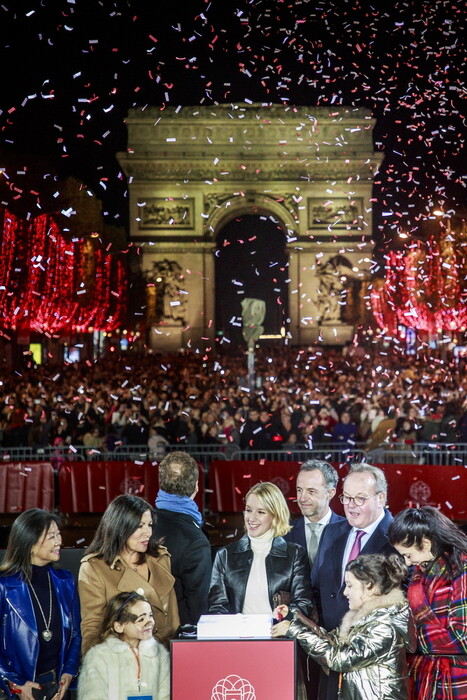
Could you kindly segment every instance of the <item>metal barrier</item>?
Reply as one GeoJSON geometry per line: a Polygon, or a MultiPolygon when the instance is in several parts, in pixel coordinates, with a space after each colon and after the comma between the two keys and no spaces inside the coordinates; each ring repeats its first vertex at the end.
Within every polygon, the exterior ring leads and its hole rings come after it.
{"type": "Polygon", "coordinates": [[[145,445],[119,445],[114,450],[87,448],[82,446],[50,447],[35,448],[27,447],[18,447],[0,448],[0,460],[4,462],[17,462],[49,461],[57,470],[66,461],[81,461],[85,462],[104,461],[127,461],[142,462],[147,460],[157,463],[168,452],[183,450],[192,455],[208,473],[210,461],[214,459],[254,461],[264,459],[276,461],[294,461],[303,462],[310,458],[321,459],[340,464],[349,464],[362,461],[395,464],[425,464],[458,466],[467,464],[467,443],[416,443],[412,446],[389,444],[378,447],[370,452],[366,451],[364,443],[356,443],[353,447],[337,446],[333,443],[316,443],[311,450],[300,446],[285,445],[275,450],[241,450],[236,444],[220,445],[188,444],[178,443],[157,448],[157,452],[153,452],[145,445]]]}

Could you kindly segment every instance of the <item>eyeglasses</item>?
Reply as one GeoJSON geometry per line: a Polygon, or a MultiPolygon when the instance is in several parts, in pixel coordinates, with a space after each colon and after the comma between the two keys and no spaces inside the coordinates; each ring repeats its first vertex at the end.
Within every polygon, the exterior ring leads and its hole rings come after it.
{"type": "Polygon", "coordinates": [[[366,501],[378,494],[374,494],[373,496],[367,497],[358,496],[354,497],[350,497],[343,494],[339,496],[340,502],[344,505],[349,505],[352,501],[355,506],[359,507],[364,505],[366,501]]]}

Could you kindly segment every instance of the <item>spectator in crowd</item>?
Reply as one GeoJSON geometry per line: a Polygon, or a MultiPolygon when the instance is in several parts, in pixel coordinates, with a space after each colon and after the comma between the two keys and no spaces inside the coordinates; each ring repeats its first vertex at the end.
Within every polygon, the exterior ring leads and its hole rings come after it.
{"type": "Polygon", "coordinates": [[[153,426],[149,426],[149,436],[148,443],[149,459],[159,461],[165,456],[169,444],[166,438],[160,433],[158,428],[153,426]]]}
{"type": "Polygon", "coordinates": [[[184,451],[174,451],[166,455],[159,464],[159,490],[156,500],[156,518],[155,533],[165,544],[171,556],[172,573],[175,578],[175,587],[181,624],[196,625],[201,615],[207,613],[211,570],[211,551],[209,542],[203,531],[203,521],[202,516],[194,500],[199,488],[199,467],[195,460],[184,451]]]}
{"type": "Polygon", "coordinates": [[[372,431],[365,446],[366,458],[368,461],[385,462],[385,452],[391,449],[393,436],[396,425],[396,419],[393,410],[388,410],[387,414],[381,409],[382,415],[374,430],[372,424],[372,431]]]}
{"type": "MultiPolygon", "coordinates": [[[[53,445],[57,423],[65,418],[69,426],[64,443],[80,448],[84,434],[96,424],[103,436],[107,426],[114,425],[119,440],[140,449],[147,444],[149,426],[157,426],[169,443],[199,444],[208,414],[213,412],[221,435],[224,410],[234,417],[237,429],[244,431],[249,409],[260,406],[273,420],[282,414],[289,416],[292,432],[300,429],[307,444],[314,445],[332,442],[332,429],[342,411],[348,411],[357,427],[359,441],[368,440],[378,421],[406,417],[417,423],[417,443],[438,445],[455,444],[461,441],[466,412],[467,375],[464,362],[438,362],[391,352],[379,353],[370,349],[357,363],[331,348],[268,348],[258,349],[255,359],[256,372],[263,380],[261,388],[248,392],[244,355],[201,356],[189,351],[161,354],[116,353],[96,360],[61,366],[31,364],[16,372],[3,370],[0,377],[0,439],[4,449],[28,446],[28,436],[37,416],[43,412],[52,423],[48,445],[53,445]]],[[[388,432],[377,436],[376,447],[391,444],[394,428],[387,424],[388,432]]],[[[249,450],[251,433],[245,442],[249,450]]]]}
{"type": "Polygon", "coordinates": [[[440,438],[443,443],[454,444],[459,440],[459,428],[462,414],[459,403],[458,401],[448,401],[445,405],[443,415],[440,426],[440,438]]]}
{"type": "Polygon", "coordinates": [[[107,507],[100,521],[93,540],[87,549],[79,570],[78,584],[82,617],[83,654],[96,643],[103,610],[107,602],[120,591],[142,589],[151,606],[157,629],[157,638],[168,646],[168,642],[175,634],[179,626],[179,615],[174,585],[175,581],[170,569],[170,556],[166,548],[156,540],[153,530],[155,515],[151,506],[142,498],[128,494],[116,497],[107,507]]]}
{"type": "Polygon", "coordinates": [[[416,653],[409,658],[412,685],[411,700],[443,700],[448,697],[457,700],[466,700],[467,696],[467,535],[438,510],[430,506],[419,508],[409,508],[397,514],[390,526],[388,533],[389,541],[414,569],[408,586],[407,597],[415,619],[418,642],[416,653]]]}
{"type": "MultiPolygon", "coordinates": [[[[343,481],[343,492],[340,499],[344,507],[346,519],[328,525],[323,532],[312,571],[312,583],[318,607],[320,625],[330,632],[337,627],[348,609],[348,601],[343,592],[344,573],[346,565],[360,554],[394,553],[394,549],[389,545],[387,534],[392,516],[385,508],[387,496],[387,482],[383,471],[377,467],[366,463],[354,464],[343,481]]],[[[331,671],[329,678],[321,673],[320,690],[320,699],[337,700],[338,675],[331,671]]]]}
{"type": "Polygon", "coordinates": [[[332,431],[332,440],[336,447],[340,448],[342,451],[354,449],[357,441],[357,426],[351,422],[351,417],[349,411],[343,411],[338,422],[334,427],[332,431]]]}
{"type": "Polygon", "coordinates": [[[440,440],[441,424],[443,410],[437,400],[432,400],[430,403],[422,424],[422,427],[420,433],[420,441],[426,443],[434,443],[440,440]]]}
{"type": "Polygon", "coordinates": [[[263,430],[263,426],[259,418],[259,410],[255,407],[251,407],[248,412],[248,418],[242,426],[240,430],[240,446],[242,450],[248,449],[252,450],[257,449],[257,441],[263,430]]]}
{"type": "Polygon", "coordinates": [[[102,450],[104,445],[104,439],[100,432],[99,426],[93,426],[90,430],[83,435],[82,442],[84,447],[91,450],[102,450]]]}
{"type": "Polygon", "coordinates": [[[417,455],[415,451],[417,436],[415,427],[409,418],[404,418],[401,423],[399,429],[396,429],[393,440],[396,451],[401,452],[401,456],[396,458],[398,462],[406,464],[413,464],[417,463],[417,455]]]}
{"type": "Polygon", "coordinates": [[[133,408],[131,416],[122,431],[122,437],[125,443],[129,445],[146,445],[149,437],[149,430],[147,418],[144,416],[138,408],[133,408]]]}

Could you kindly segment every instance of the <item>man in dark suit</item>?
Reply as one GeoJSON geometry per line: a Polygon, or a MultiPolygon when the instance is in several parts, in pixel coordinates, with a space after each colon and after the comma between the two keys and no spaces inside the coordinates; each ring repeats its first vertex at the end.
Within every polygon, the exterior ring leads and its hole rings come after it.
{"type": "Polygon", "coordinates": [[[303,463],[298,473],[296,482],[297,504],[303,517],[299,517],[293,522],[291,531],[284,538],[301,545],[307,550],[311,566],[315,557],[325,525],[346,519],[334,513],[330,507],[330,502],[335,495],[338,482],[338,474],[332,465],[323,460],[310,459],[303,463]]]}
{"type": "MultiPolygon", "coordinates": [[[[330,507],[330,502],[335,495],[338,482],[338,474],[332,465],[323,460],[310,459],[303,463],[297,475],[296,483],[297,503],[302,515],[294,521],[290,532],[285,535],[284,539],[300,544],[307,550],[311,567],[316,554],[319,542],[325,527],[330,523],[345,521],[345,518],[334,513],[330,507]]],[[[304,681],[308,698],[315,700],[319,681],[319,666],[314,662],[307,659],[305,653],[299,648],[298,652],[302,667],[304,681]]]]}
{"type": "Polygon", "coordinates": [[[172,573],[175,578],[175,587],[181,623],[196,625],[201,615],[207,613],[212,561],[210,544],[202,529],[203,520],[194,499],[198,490],[199,468],[195,460],[187,453],[177,450],[165,456],[159,464],[159,491],[155,502],[157,518],[155,525],[156,536],[163,539],[163,543],[167,548],[171,556],[172,573]]]}
{"type": "MultiPolygon", "coordinates": [[[[392,516],[385,508],[387,496],[387,481],[382,470],[369,464],[363,463],[353,465],[343,481],[343,492],[340,499],[344,506],[346,519],[329,525],[324,530],[312,571],[312,582],[319,613],[319,624],[329,631],[336,628],[349,608],[347,598],[343,596],[344,587],[343,583],[345,567],[348,562],[360,554],[391,553],[396,551],[388,544],[387,533],[392,516]]],[[[319,700],[336,700],[338,674],[331,672],[328,678],[321,674],[319,700]]]]}

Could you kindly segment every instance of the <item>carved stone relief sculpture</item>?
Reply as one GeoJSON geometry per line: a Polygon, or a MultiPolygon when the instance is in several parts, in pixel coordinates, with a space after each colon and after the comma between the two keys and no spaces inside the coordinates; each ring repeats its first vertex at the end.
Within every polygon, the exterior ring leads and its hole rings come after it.
{"type": "Polygon", "coordinates": [[[148,307],[151,311],[151,321],[158,323],[178,324],[183,325],[186,321],[186,313],[187,293],[184,287],[184,277],[181,266],[174,260],[163,259],[163,260],[153,262],[151,270],[146,273],[146,283],[151,292],[148,296],[148,307]]]}

